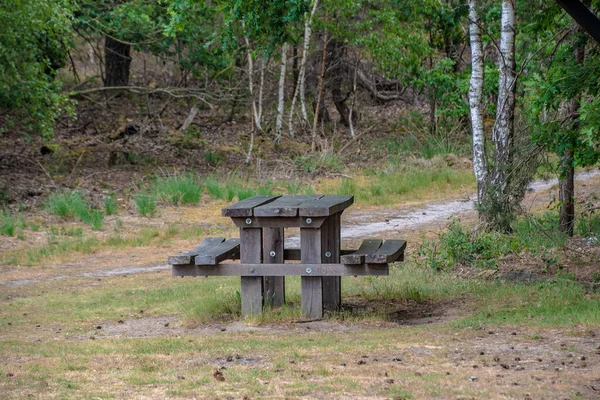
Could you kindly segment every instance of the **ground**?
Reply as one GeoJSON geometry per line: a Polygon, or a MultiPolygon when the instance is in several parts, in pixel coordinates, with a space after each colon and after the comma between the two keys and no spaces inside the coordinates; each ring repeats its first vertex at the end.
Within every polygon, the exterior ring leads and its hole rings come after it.
{"type": "MultiPolygon", "coordinates": [[[[386,279],[344,278],[344,312],[328,316],[322,321],[303,322],[297,313],[275,313],[264,319],[242,321],[235,310],[204,317],[188,312],[195,292],[223,290],[226,295],[238,287],[236,279],[174,279],[164,265],[167,255],[190,246],[198,239],[175,234],[170,238],[135,248],[100,248],[91,254],[72,254],[50,257],[49,261],[33,267],[4,266],[0,273],[2,293],[0,319],[0,385],[4,398],[302,398],[351,398],[480,399],[495,398],[594,399],[600,397],[600,349],[596,335],[600,333],[599,316],[573,322],[553,322],[533,312],[517,322],[501,316],[511,303],[486,313],[485,300],[466,289],[464,295],[445,296],[410,294],[403,297],[388,293],[390,281],[401,286],[404,279],[413,279],[410,271],[399,270],[386,279]]],[[[425,215],[440,205],[414,204],[407,207],[357,207],[345,216],[348,233],[374,225],[379,237],[406,237],[410,243],[408,259],[425,236],[441,232],[447,218],[434,218],[428,221],[406,221],[404,227],[381,228],[378,224],[393,225],[404,215],[425,215]]],[[[216,216],[223,203],[213,202],[201,207],[165,208],[159,220],[149,221],[128,214],[126,226],[157,224],[161,233],[171,222],[201,220],[208,231],[234,234],[227,220],[216,216]]],[[[510,259],[491,276],[477,277],[467,271],[454,271],[449,279],[471,285],[485,285],[518,269],[548,282],[553,276],[542,270],[537,260],[517,266],[510,259]]],[[[531,207],[543,206],[553,191],[540,191],[527,198],[531,207]]],[[[289,308],[297,308],[298,294],[297,282],[290,282],[289,308]]],[[[593,177],[586,180],[584,190],[596,192],[600,179],[593,177]]],[[[473,210],[450,214],[474,222],[473,210]]],[[[358,244],[358,236],[344,242],[349,247],[358,244]]],[[[599,296],[592,291],[583,296],[596,300],[599,296]]],[[[427,290],[414,286],[405,290],[427,290]]],[[[531,307],[539,300],[532,296],[531,307]]]]}
{"type": "MultiPolygon", "coordinates": [[[[596,288],[600,248],[591,238],[579,237],[568,241],[560,253],[546,255],[519,253],[501,258],[494,269],[458,268],[437,272],[427,267],[420,252],[423,241],[437,239],[452,217],[469,226],[476,226],[472,179],[461,181],[459,176],[471,174],[467,156],[448,154],[426,159],[401,153],[402,166],[393,169],[380,161],[391,128],[385,125],[370,137],[323,142],[320,162],[307,152],[307,141],[286,141],[277,149],[268,135],[259,138],[252,164],[244,164],[248,144],[247,121],[200,116],[191,132],[176,132],[176,122],[185,119],[186,106],[158,121],[130,121],[113,115],[123,102],[113,98],[80,107],[80,120],[63,122],[52,143],[11,133],[0,136],[0,202],[27,221],[29,227],[12,236],[0,236],[0,389],[3,398],[148,398],[249,398],[539,399],[600,399],[600,297],[596,288]],[[391,174],[452,168],[437,184],[379,203],[373,188],[343,215],[343,248],[356,247],[364,237],[401,238],[408,241],[406,262],[393,265],[390,277],[348,277],[343,280],[343,309],[318,321],[304,321],[299,310],[299,279],[287,280],[287,306],[244,321],[240,316],[239,278],[173,279],[166,264],[167,256],[194,247],[203,236],[236,236],[231,220],[220,216],[220,209],[231,202],[204,196],[198,205],[179,207],[162,204],[156,217],[145,217],[136,212],[131,194],[148,187],[153,178],[186,169],[200,176],[234,177],[261,182],[273,177],[276,192],[292,178],[328,193],[339,189],[351,175],[360,189],[367,187],[391,174]],[[95,230],[77,220],[61,218],[43,210],[48,195],[67,188],[80,190],[95,205],[114,192],[120,209],[95,230]]],[[[523,204],[526,212],[539,213],[548,208],[557,192],[552,183],[538,182],[523,204]]],[[[600,177],[596,169],[581,176],[576,197],[583,203],[598,201],[600,177]]],[[[291,244],[297,232],[289,231],[291,244]]]]}

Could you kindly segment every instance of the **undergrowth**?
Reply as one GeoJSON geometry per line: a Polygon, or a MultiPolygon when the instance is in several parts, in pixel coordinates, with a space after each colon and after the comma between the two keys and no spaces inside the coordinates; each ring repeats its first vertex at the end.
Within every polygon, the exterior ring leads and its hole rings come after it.
{"type": "Polygon", "coordinates": [[[68,190],[62,192],[51,194],[46,203],[46,210],[50,213],[65,218],[77,218],[86,224],[90,225],[92,229],[97,230],[102,228],[104,220],[104,212],[96,209],[85,200],[81,192],[68,190]]]}
{"type": "MultiPolygon", "coordinates": [[[[541,215],[529,215],[512,222],[512,233],[484,232],[474,232],[457,220],[452,220],[449,224],[447,230],[439,235],[438,240],[425,240],[418,250],[419,262],[435,270],[442,270],[459,265],[467,267],[495,269],[505,256],[527,252],[537,256],[548,266],[557,264],[558,258],[557,253],[568,245],[568,236],[559,231],[558,214],[548,212],[541,215]]],[[[600,233],[600,215],[582,215],[576,220],[575,231],[579,235],[588,239],[590,245],[595,245],[600,233]]]]}

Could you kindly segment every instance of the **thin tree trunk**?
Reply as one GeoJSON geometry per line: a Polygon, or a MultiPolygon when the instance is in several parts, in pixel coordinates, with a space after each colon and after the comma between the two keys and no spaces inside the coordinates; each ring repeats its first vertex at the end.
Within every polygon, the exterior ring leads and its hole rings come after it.
{"type": "Polygon", "coordinates": [[[500,201],[506,195],[505,191],[508,185],[509,173],[506,169],[511,160],[511,151],[514,135],[514,123],[516,87],[515,52],[515,30],[516,18],[514,4],[514,0],[503,0],[502,7],[499,74],[499,81],[496,120],[493,128],[492,137],[495,147],[494,154],[495,164],[491,182],[494,187],[495,197],[500,201]]]}
{"type": "Polygon", "coordinates": [[[305,19],[305,24],[303,48],[302,56],[299,69],[299,73],[293,96],[289,114],[289,119],[288,124],[290,137],[294,137],[293,114],[294,116],[296,102],[299,94],[300,97],[301,109],[304,124],[308,124],[308,115],[305,102],[305,86],[306,64],[312,32],[312,23],[318,4],[318,0],[314,0],[313,6],[309,17],[305,19]]]}
{"type": "Polygon", "coordinates": [[[312,131],[311,151],[315,151],[316,144],[317,128],[319,120],[319,115],[321,104],[324,85],[324,80],[325,70],[327,55],[327,48],[328,36],[326,31],[323,38],[323,47],[321,65],[321,69],[319,77],[319,82],[317,92],[317,100],[315,110],[315,114],[313,122],[312,131]]]}
{"type": "Polygon", "coordinates": [[[484,123],[482,105],[482,97],[484,81],[484,57],[480,26],[480,20],[477,9],[477,0],[469,0],[469,17],[470,41],[472,65],[472,71],[470,81],[469,98],[473,142],[473,167],[477,185],[478,203],[483,203],[486,191],[486,187],[488,178],[488,170],[485,151],[485,138],[484,123]]]}
{"type": "Polygon", "coordinates": [[[265,71],[268,64],[269,60],[265,61],[264,57],[261,58],[261,59],[260,82],[258,100],[258,117],[259,123],[262,127],[263,105],[264,83],[264,81],[265,71]]]}
{"type": "Polygon", "coordinates": [[[261,120],[257,106],[256,101],[254,94],[254,82],[253,84],[254,66],[252,52],[250,45],[249,39],[246,37],[244,37],[247,48],[248,72],[249,88],[251,104],[252,111],[254,122],[255,127],[258,132],[262,132],[261,120]]]}
{"type": "Polygon", "coordinates": [[[105,36],[104,56],[105,66],[105,76],[104,87],[113,87],[128,86],[130,70],[131,58],[130,54],[131,50],[131,45],[123,43],[109,36],[105,36]]]}
{"type": "MultiPolygon", "coordinates": [[[[570,236],[574,235],[575,209],[575,196],[574,173],[574,156],[575,138],[579,125],[579,98],[573,98],[568,103],[566,109],[567,113],[567,117],[570,121],[569,128],[573,130],[571,134],[571,143],[566,147],[561,156],[561,175],[559,181],[559,200],[560,204],[559,213],[559,230],[564,233],[570,236]]],[[[585,42],[580,40],[574,52],[575,59],[578,65],[583,65],[585,56],[585,42]]],[[[574,29],[575,36],[582,32],[582,29],[578,24],[574,29]]],[[[576,36],[574,40],[578,40],[576,36]]]]}
{"type": "Polygon", "coordinates": [[[276,121],[275,138],[275,142],[279,143],[281,139],[281,131],[283,123],[283,116],[285,100],[284,96],[286,70],[287,58],[288,45],[286,42],[282,47],[281,60],[281,64],[279,84],[278,93],[278,101],[276,121]]]}

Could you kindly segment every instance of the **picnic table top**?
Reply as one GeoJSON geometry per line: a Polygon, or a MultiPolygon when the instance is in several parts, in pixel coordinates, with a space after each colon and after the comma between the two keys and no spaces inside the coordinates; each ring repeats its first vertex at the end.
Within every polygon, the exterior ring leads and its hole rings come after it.
{"type": "Polygon", "coordinates": [[[327,217],[340,212],[352,205],[355,197],[351,195],[319,195],[306,195],[256,196],[242,200],[225,208],[222,209],[222,215],[228,217],[292,217],[327,217]]]}

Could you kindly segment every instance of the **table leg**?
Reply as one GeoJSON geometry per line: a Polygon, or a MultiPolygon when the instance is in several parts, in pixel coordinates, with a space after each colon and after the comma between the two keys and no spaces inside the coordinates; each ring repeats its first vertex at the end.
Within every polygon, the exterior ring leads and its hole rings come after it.
{"type": "MultiPolygon", "coordinates": [[[[302,276],[301,281],[302,311],[305,316],[309,318],[318,319],[322,318],[323,314],[323,296],[322,277],[302,276]]],[[[301,262],[305,264],[316,263],[321,263],[321,229],[301,228],[301,262]]]]}
{"type": "MultiPolygon", "coordinates": [[[[262,312],[263,298],[263,281],[262,277],[241,277],[241,289],[242,311],[242,317],[253,315],[257,315],[262,312]]],[[[240,262],[249,264],[258,263],[262,263],[262,228],[242,228],[240,231],[240,262]]]]}
{"type": "MultiPolygon", "coordinates": [[[[284,228],[263,228],[263,259],[264,263],[284,263],[284,228]]],[[[265,305],[276,306],[281,306],[285,301],[285,284],[284,277],[275,277],[265,276],[264,279],[263,293],[265,305]]]]}
{"type": "MultiPolygon", "coordinates": [[[[340,251],[341,213],[337,213],[329,217],[324,223],[321,228],[321,233],[322,237],[321,242],[321,263],[340,263],[340,251]]],[[[326,311],[336,311],[340,309],[341,303],[341,277],[332,276],[328,277],[323,277],[323,306],[326,311]]]]}

